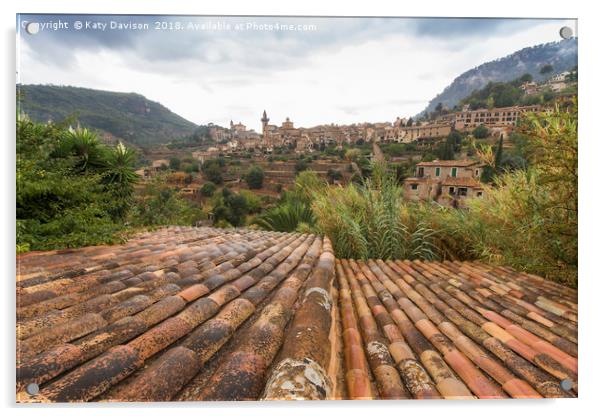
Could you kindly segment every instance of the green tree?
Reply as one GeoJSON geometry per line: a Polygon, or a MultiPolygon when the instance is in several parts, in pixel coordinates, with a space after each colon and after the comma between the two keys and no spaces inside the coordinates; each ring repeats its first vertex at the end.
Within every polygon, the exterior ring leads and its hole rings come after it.
{"type": "Polygon", "coordinates": [[[145,184],[143,188],[136,196],[135,202],[130,214],[130,220],[133,225],[140,226],[151,226],[153,227],[167,225],[193,225],[198,221],[204,218],[203,212],[193,203],[179,196],[177,191],[168,185],[162,177],[157,177],[150,182],[145,184]]]}
{"type": "Polygon", "coordinates": [[[110,215],[115,219],[124,219],[132,205],[132,198],[134,191],[134,185],[139,181],[139,176],[135,173],[134,168],[137,156],[135,152],[131,149],[126,147],[120,142],[118,145],[108,151],[106,158],[105,167],[102,180],[113,201],[109,208],[110,215]]]}
{"type": "Polygon", "coordinates": [[[546,224],[546,232],[563,240],[555,247],[556,254],[562,262],[576,271],[577,263],[577,216],[578,194],[578,147],[577,132],[578,128],[577,103],[575,98],[572,105],[566,110],[561,109],[557,106],[551,111],[540,113],[531,113],[526,116],[525,131],[529,139],[525,147],[525,154],[529,164],[535,167],[541,174],[541,184],[549,193],[549,201],[541,206],[543,211],[550,219],[546,224]]]}
{"type": "Polygon", "coordinates": [[[303,159],[300,159],[296,161],[295,166],[295,172],[298,173],[302,172],[308,169],[309,167],[309,165],[307,161],[303,159]]]}
{"type": "Polygon", "coordinates": [[[56,158],[73,156],[75,161],[73,168],[80,172],[86,172],[99,171],[105,166],[106,160],[106,148],[100,143],[96,134],[87,129],[81,129],[79,128],[73,131],[69,131],[61,135],[58,146],[52,156],[56,158]]]}
{"type": "Polygon", "coordinates": [[[172,170],[177,171],[180,169],[181,165],[181,161],[179,158],[175,157],[171,157],[169,161],[169,168],[172,170]]]}
{"type": "Polygon", "coordinates": [[[338,170],[333,169],[329,169],[327,172],[327,177],[330,182],[340,181],[342,178],[342,173],[338,170]]]}
{"type": "Polygon", "coordinates": [[[264,173],[263,169],[259,166],[252,166],[248,171],[244,177],[244,179],[247,183],[249,189],[261,189],[263,185],[264,173]]]}
{"type": "Polygon", "coordinates": [[[222,168],[218,160],[211,159],[205,162],[202,167],[202,171],[204,176],[207,180],[219,185],[223,183],[222,168]]]}
{"type": "Polygon", "coordinates": [[[87,130],[69,131],[63,124],[37,124],[26,118],[20,118],[17,122],[16,202],[17,248],[19,252],[31,249],[42,250],[97,244],[106,244],[122,241],[123,224],[119,220],[127,211],[131,189],[135,180],[129,161],[129,152],[120,146],[114,150],[101,144],[93,133],[87,130]]]}
{"type": "Polygon", "coordinates": [[[502,84],[501,88],[496,88],[492,96],[493,100],[493,107],[506,107],[513,106],[517,104],[522,95],[521,90],[515,87],[510,84],[502,84]]]}
{"type": "Polygon", "coordinates": [[[437,152],[439,159],[444,160],[453,160],[455,157],[455,152],[460,150],[462,141],[462,135],[456,131],[452,131],[446,138],[444,142],[439,145],[437,152]]]}
{"type": "Polygon", "coordinates": [[[226,221],[232,226],[236,227],[244,225],[246,220],[246,216],[249,211],[249,207],[247,203],[247,199],[242,195],[233,192],[227,188],[223,188],[222,193],[217,195],[214,199],[213,204],[213,220],[215,224],[221,221],[226,221]]]}
{"type": "Polygon", "coordinates": [[[213,196],[214,193],[217,188],[215,184],[212,182],[205,182],[201,187],[199,191],[203,196],[208,197],[213,196]]]}
{"type": "Polygon", "coordinates": [[[546,64],[541,67],[539,72],[540,72],[541,75],[544,75],[552,72],[554,68],[553,67],[551,64],[546,64]]]}
{"type": "Polygon", "coordinates": [[[503,154],[503,134],[500,136],[496,150],[494,162],[494,167],[497,173],[498,172],[499,172],[502,166],[503,154]]]}
{"type": "Polygon", "coordinates": [[[254,193],[250,191],[242,189],[238,194],[244,197],[246,201],[247,211],[250,214],[256,214],[261,212],[263,206],[262,199],[254,193]]]}
{"type": "Polygon", "coordinates": [[[478,139],[483,139],[488,137],[490,133],[488,128],[484,125],[479,125],[474,129],[472,133],[475,138],[478,139]]]}

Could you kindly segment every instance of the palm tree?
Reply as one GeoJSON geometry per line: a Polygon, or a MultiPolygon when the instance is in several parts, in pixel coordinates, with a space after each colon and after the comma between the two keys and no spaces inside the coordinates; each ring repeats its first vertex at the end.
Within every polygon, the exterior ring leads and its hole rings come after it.
{"type": "Polygon", "coordinates": [[[274,231],[289,232],[295,231],[300,225],[304,224],[310,226],[315,225],[315,218],[310,206],[302,202],[294,200],[292,201],[287,201],[283,204],[268,211],[254,220],[255,224],[259,225],[262,229],[274,231]]]}
{"type": "Polygon", "coordinates": [[[63,155],[75,156],[76,160],[74,168],[81,172],[93,170],[100,170],[104,168],[106,164],[106,156],[105,151],[96,134],[85,128],[79,128],[72,131],[68,132],[63,142],[59,147],[58,152],[63,155]]]}
{"type": "Polygon", "coordinates": [[[135,173],[134,168],[136,160],[136,153],[130,148],[128,148],[120,142],[107,154],[104,172],[104,179],[105,183],[119,185],[125,188],[130,188],[139,180],[139,175],[135,173]]]}
{"type": "Polygon", "coordinates": [[[102,180],[111,197],[109,212],[114,219],[123,219],[127,214],[132,204],[132,197],[134,189],[134,184],[138,181],[139,177],[134,170],[136,155],[132,149],[125,147],[121,142],[107,153],[106,163],[102,180]]]}

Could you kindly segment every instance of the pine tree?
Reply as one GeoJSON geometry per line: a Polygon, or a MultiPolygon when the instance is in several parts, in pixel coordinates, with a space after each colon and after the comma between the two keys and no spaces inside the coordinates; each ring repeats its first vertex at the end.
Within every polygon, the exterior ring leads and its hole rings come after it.
{"type": "Polygon", "coordinates": [[[494,163],[495,170],[498,171],[501,169],[502,160],[503,156],[503,133],[500,137],[496,151],[494,163]]]}

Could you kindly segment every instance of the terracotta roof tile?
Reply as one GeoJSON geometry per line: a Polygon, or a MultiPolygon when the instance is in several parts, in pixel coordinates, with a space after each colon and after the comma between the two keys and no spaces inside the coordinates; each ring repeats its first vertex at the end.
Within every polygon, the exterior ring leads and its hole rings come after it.
{"type": "Polygon", "coordinates": [[[18,257],[17,298],[17,388],[19,401],[107,401],[350,399],[569,397],[577,395],[577,291],[508,268],[475,262],[365,261],[335,259],[329,239],[311,235],[205,228],[171,227],[138,235],[126,244],[27,254],[18,257]],[[40,394],[31,397],[24,391],[29,382],[41,385],[40,394]],[[560,381],[572,380],[572,389],[562,390],[560,381]]]}

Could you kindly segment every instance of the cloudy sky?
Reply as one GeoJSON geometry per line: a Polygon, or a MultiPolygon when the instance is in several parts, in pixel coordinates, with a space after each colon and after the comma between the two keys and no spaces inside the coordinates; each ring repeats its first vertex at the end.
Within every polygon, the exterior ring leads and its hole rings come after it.
{"type": "Polygon", "coordinates": [[[463,72],[482,63],[505,56],[522,48],[559,39],[558,31],[561,26],[575,27],[575,22],[566,20],[366,18],[200,17],[59,15],[21,15],[18,20],[17,51],[18,81],[25,84],[69,85],[122,92],[136,92],[161,103],[178,114],[197,124],[215,123],[225,125],[232,119],[260,131],[260,115],[265,108],[272,123],[279,124],[288,116],[298,126],[310,126],[333,122],[339,124],[369,121],[392,121],[398,116],[411,116],[421,111],[432,98],[463,72]],[[142,29],[131,29],[131,25],[142,25],[142,29]],[[29,24],[30,31],[38,33],[29,34],[24,28],[29,24]]]}

